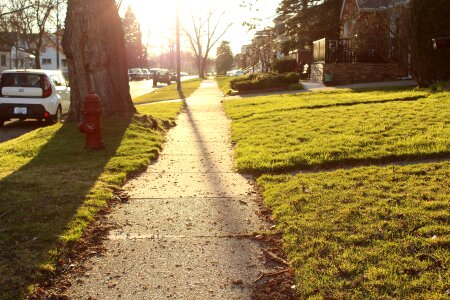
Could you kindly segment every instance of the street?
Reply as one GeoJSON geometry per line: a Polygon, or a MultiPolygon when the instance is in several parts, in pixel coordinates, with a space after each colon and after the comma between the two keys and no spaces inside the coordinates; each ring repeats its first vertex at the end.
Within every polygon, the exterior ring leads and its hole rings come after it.
{"type": "MultiPolygon", "coordinates": [[[[20,120],[13,120],[9,122],[5,122],[4,126],[0,128],[0,143],[20,136],[43,126],[45,126],[43,122],[38,122],[34,120],[18,121],[20,120]]],[[[161,88],[166,86],[166,84],[158,83],[158,87],[153,87],[153,80],[146,80],[144,81],[134,81],[130,82],[130,94],[133,99],[142,95],[152,92],[156,89],[161,88]]],[[[196,76],[184,76],[180,79],[183,81],[189,80],[198,77],[196,76]]],[[[171,83],[175,85],[175,82],[171,83]]]]}

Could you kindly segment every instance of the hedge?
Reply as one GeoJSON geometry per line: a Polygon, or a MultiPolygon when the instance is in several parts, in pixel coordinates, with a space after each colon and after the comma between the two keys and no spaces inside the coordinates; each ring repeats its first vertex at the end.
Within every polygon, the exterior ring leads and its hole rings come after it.
{"type": "Polygon", "coordinates": [[[260,74],[252,74],[236,78],[230,81],[230,85],[232,89],[240,92],[245,91],[259,90],[263,89],[278,88],[287,88],[293,84],[299,83],[300,76],[296,73],[286,73],[282,74],[270,73],[262,73],[260,74]]]}
{"type": "Polygon", "coordinates": [[[297,63],[296,59],[278,59],[274,61],[273,66],[273,70],[278,73],[282,73],[295,72],[297,69],[297,63]]]}

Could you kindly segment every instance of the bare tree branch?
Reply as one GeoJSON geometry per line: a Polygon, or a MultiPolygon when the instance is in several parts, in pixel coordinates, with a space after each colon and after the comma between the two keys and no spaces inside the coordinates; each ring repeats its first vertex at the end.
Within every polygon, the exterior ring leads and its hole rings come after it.
{"type": "Polygon", "coordinates": [[[228,24],[223,31],[217,34],[222,20],[223,12],[214,22],[215,12],[210,9],[204,21],[203,22],[201,17],[196,20],[194,16],[191,14],[192,24],[192,33],[184,27],[184,30],[188,38],[195,55],[200,78],[204,76],[210,51],[225,34],[232,25],[232,23],[228,24]]]}

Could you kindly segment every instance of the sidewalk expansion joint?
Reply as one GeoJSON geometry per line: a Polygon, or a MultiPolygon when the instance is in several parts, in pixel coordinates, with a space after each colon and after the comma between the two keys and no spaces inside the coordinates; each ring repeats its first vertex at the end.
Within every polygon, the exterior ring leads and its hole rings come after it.
{"type": "Polygon", "coordinates": [[[252,195],[231,196],[213,196],[209,197],[199,196],[190,196],[168,197],[131,197],[130,196],[129,201],[143,200],[176,200],[195,199],[209,200],[220,199],[233,199],[238,200],[247,199],[257,199],[260,197],[259,196],[255,194],[250,194],[252,195]]]}
{"type": "Polygon", "coordinates": [[[247,233],[231,234],[227,234],[219,235],[221,234],[213,235],[176,235],[154,234],[148,234],[128,233],[123,234],[110,234],[109,237],[110,240],[154,240],[178,240],[211,239],[255,239],[258,235],[255,233],[247,233]]]}

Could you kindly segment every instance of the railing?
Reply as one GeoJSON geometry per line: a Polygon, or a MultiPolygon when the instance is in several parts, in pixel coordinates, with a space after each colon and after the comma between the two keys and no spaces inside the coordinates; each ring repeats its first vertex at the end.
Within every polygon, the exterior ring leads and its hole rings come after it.
{"type": "Polygon", "coordinates": [[[372,39],[351,38],[347,39],[341,39],[333,40],[323,39],[314,42],[314,62],[337,63],[352,63],[356,62],[371,63],[385,63],[398,61],[399,53],[398,43],[397,39],[372,39]]]}

